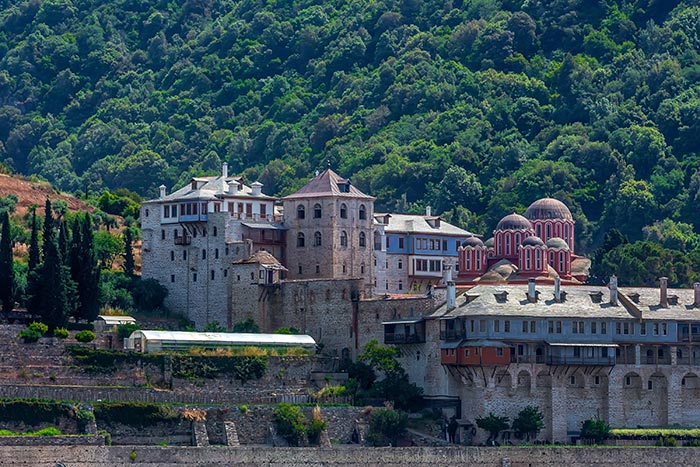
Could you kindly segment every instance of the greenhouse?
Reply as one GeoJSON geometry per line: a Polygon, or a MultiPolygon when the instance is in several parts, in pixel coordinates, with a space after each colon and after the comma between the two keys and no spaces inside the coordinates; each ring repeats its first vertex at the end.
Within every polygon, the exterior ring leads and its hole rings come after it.
{"type": "Polygon", "coordinates": [[[143,330],[136,330],[124,342],[124,349],[145,353],[186,350],[192,348],[212,349],[221,348],[255,346],[255,347],[280,348],[299,347],[309,349],[315,349],[316,343],[312,337],[304,335],[243,333],[197,332],[143,330]]]}

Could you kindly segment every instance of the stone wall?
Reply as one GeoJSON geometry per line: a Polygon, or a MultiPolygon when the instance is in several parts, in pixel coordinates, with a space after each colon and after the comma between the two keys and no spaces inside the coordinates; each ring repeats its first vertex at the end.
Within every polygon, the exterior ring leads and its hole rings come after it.
{"type": "Polygon", "coordinates": [[[357,466],[380,465],[388,467],[403,466],[465,465],[484,467],[528,467],[532,466],[557,467],[564,465],[568,467],[607,466],[616,467],[636,467],[641,465],[672,466],[685,465],[689,466],[698,465],[696,448],[452,448],[359,448],[355,447],[311,448],[275,448],[261,449],[257,447],[223,448],[219,447],[134,447],[74,446],[57,447],[36,445],[29,450],[22,446],[0,446],[0,456],[3,465],[20,465],[38,467],[54,467],[58,464],[85,467],[101,467],[107,465],[118,467],[145,464],[154,467],[181,465],[215,466],[220,465],[252,466],[265,465],[279,467],[306,465],[312,466],[329,465],[357,466]]]}

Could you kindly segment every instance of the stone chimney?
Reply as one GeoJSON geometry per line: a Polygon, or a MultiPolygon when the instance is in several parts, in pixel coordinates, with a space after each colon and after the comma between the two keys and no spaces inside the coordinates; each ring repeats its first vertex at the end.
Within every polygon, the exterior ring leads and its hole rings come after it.
{"type": "Polygon", "coordinates": [[[160,185],[159,188],[159,198],[163,199],[166,195],[166,186],[164,185],[160,185]]]}
{"type": "Polygon", "coordinates": [[[537,292],[535,288],[536,283],[535,282],[535,278],[530,278],[528,281],[528,288],[527,297],[529,302],[533,303],[537,302],[537,292]]]}
{"type": "Polygon", "coordinates": [[[431,212],[431,206],[426,206],[426,216],[430,217],[432,215],[431,212]]]}
{"type": "Polygon", "coordinates": [[[452,277],[452,264],[446,263],[444,267],[444,279],[446,284],[447,294],[446,296],[447,308],[448,311],[454,309],[456,305],[456,285],[452,277]]]}
{"type": "Polygon", "coordinates": [[[664,277],[659,277],[660,287],[660,307],[664,308],[668,308],[668,294],[667,290],[668,284],[668,278],[664,277]]]}
{"type": "Polygon", "coordinates": [[[614,275],[610,277],[609,287],[610,289],[610,305],[614,306],[618,306],[618,281],[617,277],[614,275]]]}
{"type": "Polygon", "coordinates": [[[694,300],[693,304],[696,308],[700,308],[700,282],[696,282],[693,284],[694,292],[694,300]]]}
{"type": "Polygon", "coordinates": [[[263,184],[257,181],[253,183],[252,182],[251,187],[252,190],[251,195],[253,196],[257,196],[261,195],[263,184]]]}
{"type": "Polygon", "coordinates": [[[229,193],[234,195],[238,194],[238,188],[239,182],[236,180],[230,180],[228,183],[228,191],[229,193]]]}
{"type": "Polygon", "coordinates": [[[224,179],[228,177],[228,163],[226,162],[225,161],[222,165],[222,178],[224,178],[224,179]]]}
{"type": "Polygon", "coordinates": [[[561,280],[558,276],[554,278],[554,298],[557,303],[561,302],[561,280]]]}

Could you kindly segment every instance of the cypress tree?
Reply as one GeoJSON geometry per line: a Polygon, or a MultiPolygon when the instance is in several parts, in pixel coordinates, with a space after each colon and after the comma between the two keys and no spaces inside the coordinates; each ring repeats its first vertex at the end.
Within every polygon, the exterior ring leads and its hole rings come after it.
{"type": "Polygon", "coordinates": [[[88,212],[81,218],[77,218],[73,224],[72,245],[70,253],[70,263],[71,277],[77,286],[78,300],[78,305],[74,315],[76,319],[85,319],[89,321],[94,321],[99,313],[99,288],[100,272],[94,247],[94,240],[91,217],[88,212]]]}
{"type": "Polygon", "coordinates": [[[51,331],[58,327],[65,326],[69,312],[67,286],[66,282],[67,276],[56,239],[52,236],[47,240],[44,241],[44,260],[40,269],[40,276],[41,280],[38,304],[42,320],[48,326],[51,331]]]}
{"type": "Polygon", "coordinates": [[[13,310],[14,306],[14,270],[12,248],[12,240],[10,236],[10,219],[7,211],[2,212],[2,229],[0,241],[0,301],[2,301],[2,313],[7,314],[13,310]]]}
{"type": "Polygon", "coordinates": [[[40,260],[40,253],[38,239],[38,235],[36,221],[36,206],[32,210],[32,223],[29,250],[28,269],[28,273],[34,271],[39,264],[40,260]]]}
{"type": "Polygon", "coordinates": [[[127,276],[132,277],[134,276],[134,267],[133,244],[133,237],[131,229],[127,227],[124,231],[124,242],[125,246],[124,257],[124,270],[127,276]]]}
{"type": "Polygon", "coordinates": [[[54,235],[53,217],[51,203],[47,197],[45,205],[45,217],[43,229],[43,239],[42,254],[45,258],[47,246],[52,242],[55,236],[54,235]]]}

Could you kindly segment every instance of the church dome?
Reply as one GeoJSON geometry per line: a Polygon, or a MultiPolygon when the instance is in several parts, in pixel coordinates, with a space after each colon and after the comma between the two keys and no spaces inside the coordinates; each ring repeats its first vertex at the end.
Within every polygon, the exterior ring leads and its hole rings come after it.
{"type": "Polygon", "coordinates": [[[522,243],[522,247],[526,246],[541,247],[545,246],[545,244],[539,237],[535,236],[528,236],[522,243]]]}
{"type": "Polygon", "coordinates": [[[461,243],[462,247],[480,247],[484,246],[484,244],[481,239],[475,236],[469,236],[461,243]]]}
{"type": "Polygon", "coordinates": [[[488,248],[493,248],[494,246],[494,239],[495,238],[491,237],[484,242],[484,246],[485,246],[488,248]]]}
{"type": "Polygon", "coordinates": [[[524,217],[518,214],[514,213],[503,217],[497,225],[496,230],[531,230],[532,226],[530,222],[524,217]]]}
{"type": "Polygon", "coordinates": [[[565,240],[561,238],[557,237],[552,237],[546,242],[546,246],[551,249],[568,251],[569,247],[565,240]]]}
{"type": "Polygon", "coordinates": [[[552,198],[543,198],[532,203],[525,212],[525,217],[530,220],[562,219],[563,220],[573,220],[572,214],[567,206],[560,201],[552,198]]]}

